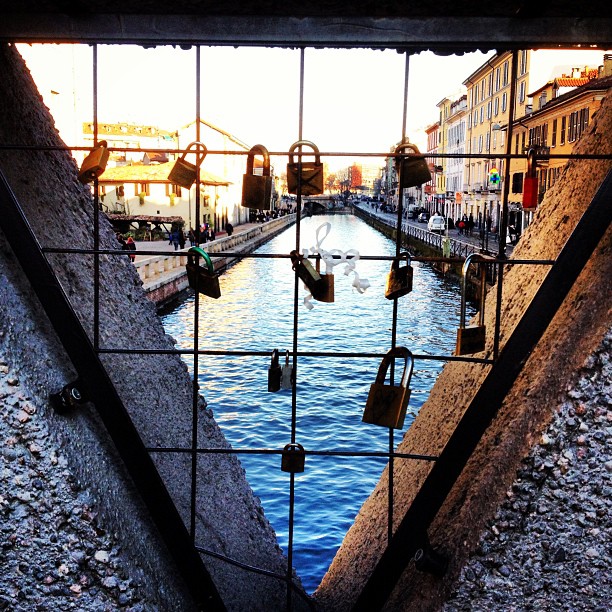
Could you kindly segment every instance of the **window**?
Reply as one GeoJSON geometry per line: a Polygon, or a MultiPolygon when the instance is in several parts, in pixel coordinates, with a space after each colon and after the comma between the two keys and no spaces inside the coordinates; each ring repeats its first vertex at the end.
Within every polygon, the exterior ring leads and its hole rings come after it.
{"type": "Polygon", "coordinates": [[[490,144],[491,146],[490,138],[491,134],[489,133],[486,134],[485,143],[485,148],[488,153],[490,150],[490,144]]]}
{"type": "Polygon", "coordinates": [[[519,152],[519,134],[516,134],[515,139],[515,154],[518,154],[519,152]]]}
{"type": "Polygon", "coordinates": [[[551,147],[555,147],[556,146],[557,128],[557,119],[554,119],[552,123],[551,145],[551,147]]]}
{"type": "Polygon", "coordinates": [[[494,114],[496,117],[499,113],[499,96],[497,96],[494,101],[494,114]]]}
{"type": "Polygon", "coordinates": [[[527,50],[523,50],[520,52],[519,61],[519,73],[520,75],[524,75],[527,71],[527,50]]]}
{"type": "Polygon", "coordinates": [[[513,173],[512,178],[512,193],[522,193],[523,189],[523,173],[519,172],[517,173],[513,173]]]}
{"type": "Polygon", "coordinates": [[[503,73],[502,86],[506,86],[508,83],[509,65],[508,61],[506,61],[503,66],[503,73]]]}
{"type": "Polygon", "coordinates": [[[561,145],[565,144],[565,140],[566,128],[567,119],[566,117],[562,117],[561,127],[560,134],[560,143],[561,145]]]}
{"type": "Polygon", "coordinates": [[[491,72],[488,77],[488,96],[491,97],[493,92],[493,72],[491,72]]]}
{"type": "Polygon", "coordinates": [[[485,79],[483,78],[481,82],[481,101],[484,101],[485,97],[485,79]]]}
{"type": "Polygon", "coordinates": [[[578,139],[579,135],[578,131],[579,121],[579,112],[575,111],[570,113],[569,117],[567,135],[567,142],[573,142],[578,139]]]}
{"type": "Polygon", "coordinates": [[[150,184],[148,183],[135,183],[134,186],[134,195],[138,196],[142,193],[143,193],[148,196],[150,195],[150,184]]]}
{"type": "Polygon", "coordinates": [[[526,85],[525,81],[521,81],[520,85],[519,86],[519,103],[524,103],[525,99],[525,93],[526,85]]]}
{"type": "Polygon", "coordinates": [[[480,123],[483,123],[484,121],[484,106],[481,106],[480,109],[480,123]]]}
{"type": "Polygon", "coordinates": [[[525,138],[526,132],[522,132],[521,143],[521,151],[525,151],[525,138]]]}
{"type": "Polygon", "coordinates": [[[482,153],[483,145],[483,138],[481,134],[478,138],[478,153],[482,153]]]}
{"type": "Polygon", "coordinates": [[[506,112],[507,102],[507,92],[504,92],[502,96],[502,113],[506,112]]]}
{"type": "Polygon", "coordinates": [[[501,70],[499,67],[496,69],[495,76],[495,90],[496,92],[499,91],[500,87],[500,80],[501,74],[501,70]]]}
{"type": "Polygon", "coordinates": [[[487,119],[490,120],[492,115],[492,103],[490,99],[487,104],[487,119]]]}
{"type": "Polygon", "coordinates": [[[476,126],[477,126],[478,122],[478,113],[477,109],[475,109],[473,115],[473,125],[476,126]]]}

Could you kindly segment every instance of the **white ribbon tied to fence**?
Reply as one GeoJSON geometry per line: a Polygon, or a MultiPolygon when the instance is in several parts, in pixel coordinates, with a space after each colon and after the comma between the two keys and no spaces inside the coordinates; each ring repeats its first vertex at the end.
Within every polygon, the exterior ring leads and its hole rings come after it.
{"type": "MultiPolygon", "coordinates": [[[[306,248],[302,250],[302,254],[305,260],[310,256],[315,256],[319,255],[322,261],[325,265],[325,274],[333,274],[333,268],[337,265],[345,263],[344,275],[348,276],[353,272],[353,276],[352,286],[358,293],[363,294],[370,285],[368,279],[361,279],[356,269],[356,264],[360,257],[358,249],[350,249],[345,252],[339,249],[326,250],[321,247],[322,243],[329,234],[331,230],[331,223],[327,222],[317,228],[316,233],[316,245],[310,249],[306,248]],[[318,236],[322,230],[326,231],[322,237],[318,236]]],[[[312,302],[312,295],[309,290],[304,299],[304,306],[310,311],[314,306],[312,302]]]]}

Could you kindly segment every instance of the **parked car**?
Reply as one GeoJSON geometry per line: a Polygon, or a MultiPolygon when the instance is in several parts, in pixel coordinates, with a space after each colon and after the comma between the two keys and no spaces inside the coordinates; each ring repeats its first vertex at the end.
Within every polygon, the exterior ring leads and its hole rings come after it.
{"type": "Polygon", "coordinates": [[[421,212],[423,213],[420,213],[417,219],[417,221],[421,223],[424,223],[428,222],[430,216],[429,213],[425,212],[421,212]]]}
{"type": "Polygon", "coordinates": [[[429,219],[428,224],[428,230],[432,232],[443,233],[446,228],[446,221],[444,217],[440,215],[434,215],[429,219]]]}

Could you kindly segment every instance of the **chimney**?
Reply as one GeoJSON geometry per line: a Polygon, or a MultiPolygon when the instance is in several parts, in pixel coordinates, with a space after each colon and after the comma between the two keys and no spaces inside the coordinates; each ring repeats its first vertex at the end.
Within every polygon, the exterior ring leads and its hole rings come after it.
{"type": "Polygon", "coordinates": [[[572,78],[576,79],[580,78],[581,75],[580,70],[579,68],[572,68],[572,78]]]}
{"type": "Polygon", "coordinates": [[[604,54],[603,74],[600,76],[605,77],[612,76],[612,54],[604,54]]]}

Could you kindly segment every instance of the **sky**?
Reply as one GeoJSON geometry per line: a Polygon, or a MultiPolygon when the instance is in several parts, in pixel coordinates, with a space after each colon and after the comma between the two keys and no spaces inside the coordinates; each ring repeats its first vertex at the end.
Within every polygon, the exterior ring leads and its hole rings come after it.
{"type": "MultiPolygon", "coordinates": [[[[404,55],[392,50],[349,49],[339,50],[307,48],[304,53],[304,90],[302,138],[314,142],[321,152],[388,152],[402,137],[406,61],[404,55]]],[[[300,50],[250,47],[201,47],[201,117],[233,135],[249,146],[260,143],[270,151],[286,151],[300,136],[299,105],[301,54],[300,50]]],[[[169,46],[147,49],[137,46],[101,46],[97,48],[99,122],[125,122],[155,126],[172,131],[194,120],[196,115],[196,49],[183,50],[169,46]]],[[[93,118],[93,48],[86,45],[19,45],[42,95],[55,117],[62,136],[68,145],[78,143],[81,122],[93,118]]],[[[409,58],[406,135],[424,151],[426,142],[424,128],[437,121],[439,112],[436,104],[446,97],[453,99],[461,94],[462,82],[494,54],[471,53],[463,55],[439,56],[426,52],[409,58]]],[[[602,63],[603,52],[557,52],[542,64],[530,83],[531,90],[544,83],[550,72],[549,64],[572,64],[580,60],[577,65],[602,63]]],[[[381,158],[369,159],[361,158],[361,162],[382,165],[381,158]]],[[[347,158],[335,158],[335,166],[348,166],[347,158]]]]}

